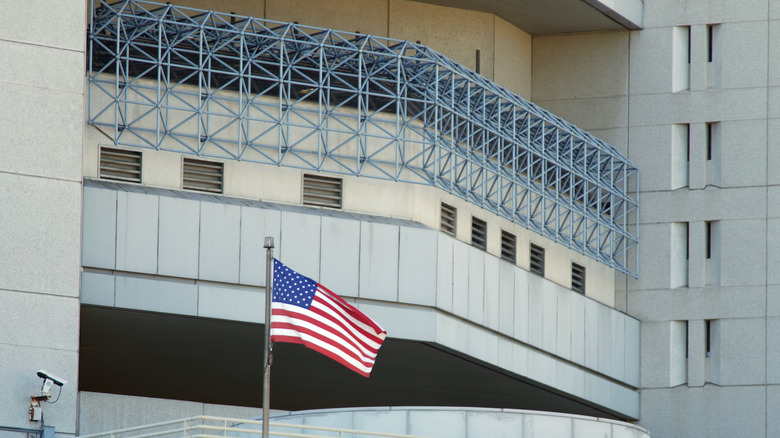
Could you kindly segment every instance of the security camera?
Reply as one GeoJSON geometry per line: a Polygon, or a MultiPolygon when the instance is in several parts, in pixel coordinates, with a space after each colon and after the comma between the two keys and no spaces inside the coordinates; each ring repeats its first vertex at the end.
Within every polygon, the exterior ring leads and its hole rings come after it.
{"type": "Polygon", "coordinates": [[[61,388],[63,385],[68,383],[66,380],[59,377],[42,369],[37,372],[38,377],[44,379],[44,381],[40,392],[44,395],[48,395],[53,383],[61,388]]]}

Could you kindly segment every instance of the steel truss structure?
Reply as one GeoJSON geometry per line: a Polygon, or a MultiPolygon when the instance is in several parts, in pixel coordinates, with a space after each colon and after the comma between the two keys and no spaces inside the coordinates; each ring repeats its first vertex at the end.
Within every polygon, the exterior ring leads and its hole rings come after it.
{"type": "Polygon", "coordinates": [[[116,144],[334,173],[435,186],[635,277],[637,273],[637,168],[615,148],[425,46],[410,42],[136,0],[115,3],[93,0],[93,15],[89,29],[89,123],[112,132],[116,144]]]}

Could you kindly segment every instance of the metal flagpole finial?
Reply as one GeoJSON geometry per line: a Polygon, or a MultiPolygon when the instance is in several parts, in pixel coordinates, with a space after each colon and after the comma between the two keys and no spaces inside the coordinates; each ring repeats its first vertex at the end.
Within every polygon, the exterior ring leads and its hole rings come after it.
{"type": "Polygon", "coordinates": [[[264,240],[264,245],[263,247],[268,249],[273,248],[274,248],[274,237],[270,236],[266,236],[264,240]]]}

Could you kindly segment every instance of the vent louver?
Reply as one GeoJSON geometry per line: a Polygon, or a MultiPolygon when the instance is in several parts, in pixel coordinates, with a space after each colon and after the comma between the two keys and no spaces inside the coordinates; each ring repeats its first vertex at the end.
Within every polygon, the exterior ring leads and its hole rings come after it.
{"type": "Polygon", "coordinates": [[[182,187],[187,190],[199,191],[213,193],[223,193],[223,163],[189,159],[185,158],[183,161],[183,182],[182,187]]]}
{"type": "Polygon", "coordinates": [[[516,262],[516,237],[515,235],[504,230],[502,230],[501,237],[501,258],[507,261],[514,263],[516,262]]]}
{"type": "Polygon", "coordinates": [[[584,294],[585,292],[585,278],[586,272],[585,267],[572,262],[572,290],[584,294]]]}
{"type": "Polygon", "coordinates": [[[100,147],[99,178],[109,180],[138,183],[141,183],[142,155],[141,151],[130,151],[126,150],[100,147]]]}
{"type": "Polygon", "coordinates": [[[456,233],[456,220],[457,212],[456,208],[447,204],[443,203],[441,205],[440,230],[445,233],[449,235],[455,237],[456,233]]]}
{"type": "Polygon", "coordinates": [[[482,220],[472,216],[472,244],[473,246],[486,251],[487,245],[487,227],[486,222],[482,220]]]}
{"type": "Polygon", "coordinates": [[[545,251],[542,247],[532,244],[531,243],[530,250],[530,270],[531,272],[539,275],[544,276],[545,270],[545,251]]]}
{"type": "Polygon", "coordinates": [[[340,209],[342,206],[342,190],[343,184],[341,179],[308,174],[304,174],[303,179],[303,204],[307,205],[332,208],[340,209]]]}

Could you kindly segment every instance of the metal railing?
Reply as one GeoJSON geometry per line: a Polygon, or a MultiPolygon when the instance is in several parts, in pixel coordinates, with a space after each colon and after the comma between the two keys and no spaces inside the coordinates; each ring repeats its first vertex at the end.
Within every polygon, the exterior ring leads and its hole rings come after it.
{"type": "Polygon", "coordinates": [[[630,275],[637,276],[637,168],[612,146],[425,46],[411,42],[135,0],[114,3],[92,0],[93,15],[89,26],[89,124],[104,128],[117,144],[198,155],[435,186],[630,275]]]}
{"type": "Polygon", "coordinates": [[[41,438],[43,430],[41,429],[36,429],[24,428],[5,426],[0,426],[0,438],[41,438]]]}
{"type": "MultiPolygon", "coordinates": [[[[196,416],[187,418],[93,434],[80,436],[80,438],[213,438],[224,437],[247,438],[258,438],[262,436],[262,421],[208,416],[196,416]]],[[[319,438],[370,438],[374,437],[393,438],[426,438],[417,436],[328,427],[270,422],[270,437],[319,438]]]]}

